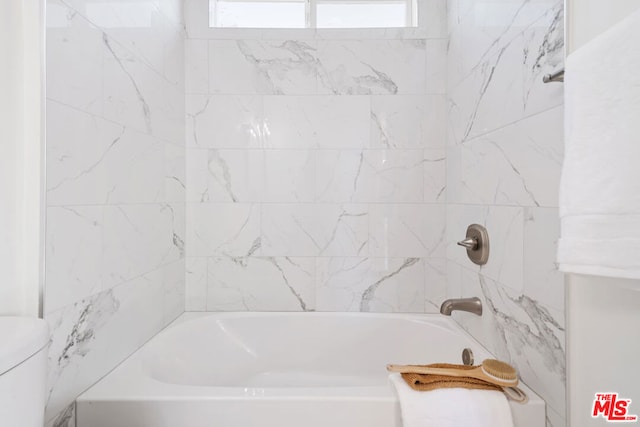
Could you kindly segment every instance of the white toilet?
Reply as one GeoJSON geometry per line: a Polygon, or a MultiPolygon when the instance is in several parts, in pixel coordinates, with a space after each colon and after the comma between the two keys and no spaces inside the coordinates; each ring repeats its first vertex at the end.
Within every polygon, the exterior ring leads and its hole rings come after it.
{"type": "Polygon", "coordinates": [[[47,324],[44,320],[35,318],[0,316],[0,424],[4,426],[27,427],[42,427],[44,423],[44,414],[46,391],[46,382],[47,346],[49,339],[49,333],[47,324]]]}

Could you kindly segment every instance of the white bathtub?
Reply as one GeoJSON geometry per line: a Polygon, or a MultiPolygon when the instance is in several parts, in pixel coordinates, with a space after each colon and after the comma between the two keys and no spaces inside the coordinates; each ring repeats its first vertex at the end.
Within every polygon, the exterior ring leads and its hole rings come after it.
{"type": "MultiPolygon", "coordinates": [[[[408,315],[324,313],[186,313],[77,399],[77,427],[265,427],[401,427],[399,405],[385,368],[387,363],[429,363],[442,362],[461,363],[461,351],[471,347],[477,363],[492,356],[449,318],[439,315],[408,315]]],[[[528,388],[522,385],[531,400],[525,405],[511,404],[516,427],[542,427],[546,424],[544,402],[528,388]]]]}

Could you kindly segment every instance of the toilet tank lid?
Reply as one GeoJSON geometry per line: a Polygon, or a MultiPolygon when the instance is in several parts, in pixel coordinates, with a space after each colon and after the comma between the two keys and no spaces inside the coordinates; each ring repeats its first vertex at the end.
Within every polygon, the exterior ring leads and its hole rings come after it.
{"type": "Polygon", "coordinates": [[[0,375],[10,370],[41,350],[47,345],[49,338],[49,331],[47,323],[43,319],[24,317],[0,316],[0,375]]]}

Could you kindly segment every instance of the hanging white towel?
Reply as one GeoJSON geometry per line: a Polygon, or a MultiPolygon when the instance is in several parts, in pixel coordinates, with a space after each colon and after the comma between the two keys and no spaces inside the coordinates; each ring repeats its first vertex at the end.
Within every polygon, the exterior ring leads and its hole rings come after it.
{"type": "Polygon", "coordinates": [[[417,391],[412,389],[402,378],[399,373],[389,375],[390,380],[395,387],[400,401],[403,427],[513,427],[511,411],[504,394],[498,391],[484,390],[475,390],[458,388],[440,389],[429,391],[417,391]]]}
{"type": "Polygon", "coordinates": [[[640,279],[640,9],[609,30],[583,46],[569,56],[565,68],[566,112],[565,133],[565,153],[560,190],[561,237],[558,244],[558,260],[560,271],[605,276],[640,279]]]}

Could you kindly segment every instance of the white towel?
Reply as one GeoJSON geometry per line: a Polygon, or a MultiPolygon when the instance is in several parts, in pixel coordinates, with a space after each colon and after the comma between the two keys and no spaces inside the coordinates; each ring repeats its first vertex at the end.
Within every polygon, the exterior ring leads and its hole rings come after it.
{"type": "Polygon", "coordinates": [[[558,263],[561,271],[604,276],[640,279],[640,9],[621,22],[571,54],[567,59],[565,75],[566,106],[565,139],[565,153],[560,190],[561,237],[558,246],[558,263]]]}
{"type": "Polygon", "coordinates": [[[403,427],[513,427],[510,405],[502,392],[489,390],[475,390],[458,388],[442,389],[421,392],[413,390],[402,378],[398,372],[389,376],[390,380],[395,387],[400,401],[403,427]]]}

